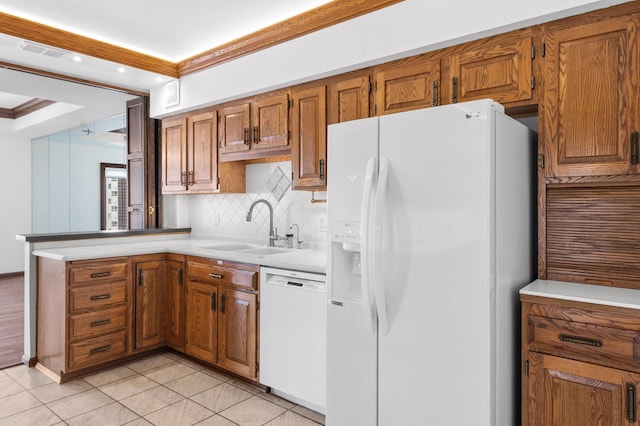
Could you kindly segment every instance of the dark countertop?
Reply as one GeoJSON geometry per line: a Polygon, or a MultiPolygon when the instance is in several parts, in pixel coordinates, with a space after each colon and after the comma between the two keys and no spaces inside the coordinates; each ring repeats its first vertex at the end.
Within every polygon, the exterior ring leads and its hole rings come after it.
{"type": "Polygon", "coordinates": [[[32,234],[20,234],[16,236],[16,239],[27,242],[39,242],[66,241],[86,239],[109,238],[136,236],[142,236],[167,234],[190,233],[192,228],[146,228],[148,229],[113,231],[97,231],[75,232],[50,233],[32,234]]]}

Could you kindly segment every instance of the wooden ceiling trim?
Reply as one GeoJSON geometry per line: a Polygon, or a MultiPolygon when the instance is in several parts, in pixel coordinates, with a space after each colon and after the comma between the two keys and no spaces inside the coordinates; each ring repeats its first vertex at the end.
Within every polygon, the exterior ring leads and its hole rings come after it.
{"type": "Polygon", "coordinates": [[[153,72],[163,75],[174,77],[178,77],[175,63],[144,54],[69,32],[35,22],[0,12],[0,32],[23,39],[71,51],[79,54],[86,55],[153,72]]]}
{"type": "Polygon", "coordinates": [[[33,112],[55,103],[57,102],[53,101],[47,100],[35,98],[13,108],[0,108],[0,118],[15,119],[25,116],[33,112]]]}
{"type": "Polygon", "coordinates": [[[164,60],[80,35],[0,12],[0,32],[16,37],[89,56],[176,78],[196,72],[212,66],[238,58],[351,19],[397,3],[404,0],[336,0],[215,48],[177,63],[164,60]]]}
{"type": "Polygon", "coordinates": [[[46,107],[57,102],[48,100],[35,98],[14,108],[13,109],[15,119],[19,118],[46,107]]]}
{"type": "Polygon", "coordinates": [[[331,2],[263,29],[187,59],[179,63],[177,67],[180,76],[184,76],[227,61],[256,52],[293,39],[328,27],[391,5],[403,0],[335,0],[331,2]]]}

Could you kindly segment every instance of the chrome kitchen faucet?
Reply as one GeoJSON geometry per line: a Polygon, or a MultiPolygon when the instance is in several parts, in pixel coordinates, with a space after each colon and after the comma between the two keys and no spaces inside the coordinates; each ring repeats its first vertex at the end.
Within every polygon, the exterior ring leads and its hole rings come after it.
{"type": "Polygon", "coordinates": [[[252,219],[252,213],[255,206],[259,203],[264,203],[268,207],[269,211],[269,246],[273,247],[275,246],[274,242],[278,239],[277,231],[274,231],[273,220],[273,208],[271,204],[267,200],[263,199],[256,199],[251,205],[246,215],[246,221],[250,222],[252,219]]]}

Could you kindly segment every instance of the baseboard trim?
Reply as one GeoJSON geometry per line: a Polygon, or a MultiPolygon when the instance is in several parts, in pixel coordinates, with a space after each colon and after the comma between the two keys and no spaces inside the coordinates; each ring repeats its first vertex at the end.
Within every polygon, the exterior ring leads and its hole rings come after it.
{"type": "Polygon", "coordinates": [[[35,367],[38,362],[37,357],[33,357],[29,358],[27,355],[23,355],[21,359],[22,363],[26,365],[31,368],[35,367]]]}

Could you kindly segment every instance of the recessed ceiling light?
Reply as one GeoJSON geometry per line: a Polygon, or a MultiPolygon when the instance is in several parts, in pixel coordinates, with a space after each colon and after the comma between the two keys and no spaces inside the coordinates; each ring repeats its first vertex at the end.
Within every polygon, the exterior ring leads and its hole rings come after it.
{"type": "Polygon", "coordinates": [[[74,55],[72,58],[73,61],[76,62],[80,62],[82,61],[82,57],[78,55],[74,55]]]}
{"type": "Polygon", "coordinates": [[[163,77],[159,76],[157,76],[155,80],[158,82],[162,82],[164,79],[163,77]]]}
{"type": "Polygon", "coordinates": [[[125,68],[123,67],[118,67],[117,70],[119,73],[123,73],[125,72],[125,68]]]}

